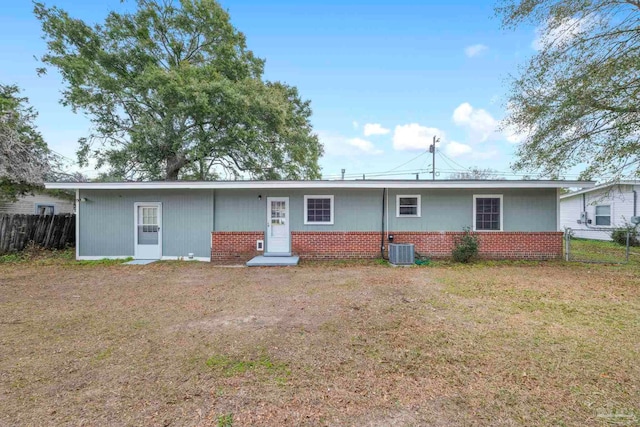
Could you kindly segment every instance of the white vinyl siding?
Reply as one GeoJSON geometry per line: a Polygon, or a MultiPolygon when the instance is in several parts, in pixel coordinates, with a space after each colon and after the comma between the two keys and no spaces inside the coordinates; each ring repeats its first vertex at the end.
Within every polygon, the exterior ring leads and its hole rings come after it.
{"type": "MultiPolygon", "coordinates": [[[[573,235],[580,238],[603,240],[611,240],[610,229],[625,226],[634,214],[634,198],[633,194],[634,186],[630,185],[614,185],[580,194],[564,197],[560,200],[561,212],[561,226],[559,231],[563,231],[567,228],[571,228],[573,235]],[[609,225],[598,224],[598,222],[606,222],[605,215],[598,215],[606,213],[601,208],[599,213],[596,208],[609,205],[609,225]],[[587,213],[587,218],[591,220],[591,224],[578,223],[582,211],[587,213]]],[[[639,199],[637,210],[640,210],[640,201],[639,199]]],[[[635,189],[640,190],[637,185],[635,189]]]]}
{"type": "Polygon", "coordinates": [[[62,198],[51,196],[44,194],[37,194],[33,195],[26,195],[19,197],[16,202],[0,202],[0,213],[15,214],[24,214],[29,215],[38,214],[37,205],[41,205],[54,206],[55,214],[68,214],[74,212],[74,201],[62,198]]]}

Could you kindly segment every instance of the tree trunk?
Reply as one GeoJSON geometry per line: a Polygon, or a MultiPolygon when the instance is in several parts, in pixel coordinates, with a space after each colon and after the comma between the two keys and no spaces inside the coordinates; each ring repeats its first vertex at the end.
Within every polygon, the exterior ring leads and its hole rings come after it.
{"type": "Polygon", "coordinates": [[[181,169],[186,163],[185,159],[182,156],[174,155],[166,158],[165,181],[177,181],[178,179],[179,173],[181,169]]]}

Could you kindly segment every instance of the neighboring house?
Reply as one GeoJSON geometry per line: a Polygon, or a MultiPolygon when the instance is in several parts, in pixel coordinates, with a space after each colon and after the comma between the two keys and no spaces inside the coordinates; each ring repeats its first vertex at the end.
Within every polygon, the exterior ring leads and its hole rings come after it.
{"type": "Polygon", "coordinates": [[[638,192],[640,192],[640,181],[619,181],[604,184],[562,195],[561,200],[561,231],[570,227],[575,237],[603,240],[611,240],[611,231],[615,228],[629,225],[632,217],[638,215],[638,192]]]}
{"type": "Polygon", "coordinates": [[[23,214],[34,215],[32,214],[42,215],[65,214],[74,212],[74,202],[72,197],[66,198],[37,192],[31,195],[30,194],[18,197],[18,200],[14,202],[0,202],[0,214],[23,214]]]}
{"type": "Polygon", "coordinates": [[[378,258],[393,235],[395,243],[414,243],[417,251],[430,257],[449,257],[456,238],[468,227],[476,231],[480,241],[480,255],[487,258],[533,259],[554,259],[562,256],[562,235],[560,231],[559,201],[560,187],[593,187],[593,182],[563,181],[497,181],[354,180],[330,181],[273,181],[54,183],[45,184],[48,189],[75,189],[77,201],[77,259],[134,257],[140,259],[193,259],[221,262],[246,260],[264,251],[269,255],[298,255],[305,259],[378,258]]]}

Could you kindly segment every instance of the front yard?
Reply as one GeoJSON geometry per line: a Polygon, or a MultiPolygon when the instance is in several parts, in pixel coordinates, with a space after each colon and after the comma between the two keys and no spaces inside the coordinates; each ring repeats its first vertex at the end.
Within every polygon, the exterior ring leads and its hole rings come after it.
{"type": "Polygon", "coordinates": [[[412,425],[637,425],[640,421],[640,276],[638,267],[552,263],[489,263],[466,266],[394,268],[374,264],[350,265],[324,264],[272,269],[223,268],[201,263],[159,263],[143,266],[63,262],[50,265],[19,262],[0,265],[0,425],[201,425],[226,426],[265,425],[399,426],[412,425]]]}

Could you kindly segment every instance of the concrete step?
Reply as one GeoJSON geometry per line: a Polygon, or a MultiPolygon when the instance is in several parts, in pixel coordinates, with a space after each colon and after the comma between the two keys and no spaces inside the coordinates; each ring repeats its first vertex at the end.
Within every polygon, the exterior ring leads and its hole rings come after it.
{"type": "Polygon", "coordinates": [[[284,253],[274,252],[266,252],[261,256],[268,257],[290,257],[293,255],[289,252],[284,253]]]}
{"type": "Polygon", "coordinates": [[[299,256],[281,256],[275,257],[257,256],[247,262],[246,265],[250,267],[269,266],[294,266],[298,264],[299,260],[299,256]]]}

